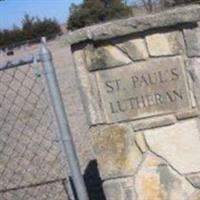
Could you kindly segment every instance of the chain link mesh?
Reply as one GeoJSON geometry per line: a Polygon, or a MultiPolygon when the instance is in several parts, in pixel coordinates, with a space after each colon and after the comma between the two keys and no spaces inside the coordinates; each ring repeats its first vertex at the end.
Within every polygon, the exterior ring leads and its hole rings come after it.
{"type": "Polygon", "coordinates": [[[6,70],[0,72],[0,199],[3,200],[58,200],[65,200],[69,198],[65,187],[66,168],[66,164],[62,159],[60,149],[58,145],[58,139],[56,138],[55,129],[53,123],[53,118],[51,114],[47,96],[45,93],[45,88],[43,82],[42,77],[34,74],[32,65],[23,66],[6,70]]]}

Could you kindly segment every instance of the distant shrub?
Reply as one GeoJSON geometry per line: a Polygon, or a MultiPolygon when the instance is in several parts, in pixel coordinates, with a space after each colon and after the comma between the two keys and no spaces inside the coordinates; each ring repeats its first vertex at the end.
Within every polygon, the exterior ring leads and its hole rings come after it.
{"type": "Polygon", "coordinates": [[[67,27],[69,30],[73,30],[97,23],[104,22],[109,20],[122,18],[131,15],[131,8],[126,5],[125,1],[121,0],[83,0],[83,3],[79,5],[72,4],[70,10],[70,15],[67,23],[67,27]]]}
{"type": "Polygon", "coordinates": [[[0,30],[0,46],[11,46],[16,44],[27,40],[31,40],[38,39],[43,36],[50,37],[61,32],[60,26],[57,22],[56,20],[49,18],[40,19],[36,17],[30,17],[29,15],[25,15],[23,19],[22,20],[22,28],[15,27],[15,26],[10,30],[4,29],[6,30],[0,30]]]}

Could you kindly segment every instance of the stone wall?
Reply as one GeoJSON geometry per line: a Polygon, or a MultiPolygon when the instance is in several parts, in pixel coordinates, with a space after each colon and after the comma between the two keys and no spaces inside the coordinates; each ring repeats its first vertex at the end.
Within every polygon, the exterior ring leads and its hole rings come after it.
{"type": "Polygon", "coordinates": [[[63,44],[70,44],[73,53],[74,63],[79,81],[82,100],[87,117],[87,124],[99,170],[103,183],[105,195],[108,200],[198,200],[200,196],[200,152],[199,87],[200,76],[199,72],[200,58],[200,6],[190,6],[175,9],[152,15],[116,21],[79,30],[69,34],[62,39],[63,44]]]}

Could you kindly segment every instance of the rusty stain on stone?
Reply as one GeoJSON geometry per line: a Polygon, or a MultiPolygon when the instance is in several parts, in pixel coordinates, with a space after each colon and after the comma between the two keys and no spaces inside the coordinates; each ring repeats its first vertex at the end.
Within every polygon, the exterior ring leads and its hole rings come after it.
{"type": "Polygon", "coordinates": [[[141,160],[142,154],[136,144],[134,140],[134,137],[132,138],[129,137],[129,130],[127,127],[119,126],[115,125],[104,129],[102,130],[100,135],[99,135],[95,138],[94,147],[95,152],[97,157],[98,163],[103,172],[103,173],[106,177],[107,175],[120,176],[123,172],[123,175],[128,174],[132,174],[134,173],[136,168],[141,160]]]}

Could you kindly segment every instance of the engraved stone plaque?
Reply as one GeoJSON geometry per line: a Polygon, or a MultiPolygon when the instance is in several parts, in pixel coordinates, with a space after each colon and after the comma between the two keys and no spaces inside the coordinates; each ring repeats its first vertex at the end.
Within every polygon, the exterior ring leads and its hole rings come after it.
{"type": "Polygon", "coordinates": [[[157,115],[177,112],[183,110],[191,109],[189,98],[187,82],[183,59],[180,57],[167,57],[169,58],[150,59],[144,62],[135,63],[128,65],[116,68],[98,71],[96,73],[97,81],[100,92],[100,96],[102,104],[102,108],[105,114],[107,122],[113,122],[120,121],[143,118],[157,115]]]}

